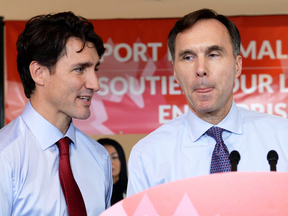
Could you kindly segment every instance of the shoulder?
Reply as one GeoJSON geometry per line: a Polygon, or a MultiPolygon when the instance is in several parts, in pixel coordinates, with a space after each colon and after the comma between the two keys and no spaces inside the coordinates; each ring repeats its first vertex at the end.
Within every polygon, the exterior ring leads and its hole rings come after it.
{"type": "Polygon", "coordinates": [[[269,114],[260,112],[247,109],[242,107],[238,107],[239,110],[243,117],[247,119],[247,118],[251,118],[255,120],[260,119],[258,120],[265,119],[273,121],[278,121],[282,122],[287,123],[288,121],[287,119],[279,116],[269,114]]]}
{"type": "Polygon", "coordinates": [[[1,141],[0,142],[0,152],[1,152],[10,145],[15,142],[15,140],[19,139],[19,138],[25,131],[26,126],[20,116],[19,116],[1,129],[0,132],[1,141]]]}
{"type": "Polygon", "coordinates": [[[168,149],[171,144],[172,146],[175,142],[172,140],[177,139],[178,135],[184,131],[186,126],[185,124],[186,116],[187,118],[187,113],[184,114],[179,116],[164,124],[152,132],[142,139],[133,147],[133,151],[137,151],[139,152],[151,149],[160,148],[164,145],[165,145],[165,149],[168,149]]]}
{"type": "Polygon", "coordinates": [[[239,110],[244,119],[244,121],[249,122],[259,123],[261,122],[265,123],[278,124],[288,125],[288,121],[287,119],[282,117],[269,114],[256,111],[253,111],[245,108],[239,107],[238,108],[239,110]]]}

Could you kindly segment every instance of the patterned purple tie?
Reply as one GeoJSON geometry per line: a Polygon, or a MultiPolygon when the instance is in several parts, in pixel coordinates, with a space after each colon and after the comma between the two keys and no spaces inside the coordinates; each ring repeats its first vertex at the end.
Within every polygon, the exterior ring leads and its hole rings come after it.
{"type": "Polygon", "coordinates": [[[206,132],[208,136],[212,137],[215,139],[216,143],[215,147],[213,151],[211,163],[210,172],[211,173],[227,172],[231,171],[231,167],[229,159],[229,152],[227,147],[224,143],[222,136],[223,129],[218,127],[215,127],[213,126],[206,132]]]}

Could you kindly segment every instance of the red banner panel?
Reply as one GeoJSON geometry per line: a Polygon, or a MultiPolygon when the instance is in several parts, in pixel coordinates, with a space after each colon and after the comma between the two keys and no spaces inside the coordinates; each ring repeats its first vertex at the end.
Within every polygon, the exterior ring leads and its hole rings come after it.
{"type": "MultiPolygon", "coordinates": [[[[86,134],[128,134],[149,133],[164,123],[188,110],[185,97],[182,92],[173,75],[173,69],[170,56],[168,52],[167,41],[168,34],[178,19],[118,19],[116,20],[92,20],[96,32],[102,37],[107,49],[97,73],[101,89],[93,96],[90,119],[84,120],[74,120],[75,125],[86,134]]],[[[288,16],[244,16],[230,18],[238,27],[242,38],[241,53],[243,57],[243,68],[242,75],[235,81],[234,90],[234,98],[236,103],[249,109],[280,116],[287,118],[288,109],[287,105],[288,99],[288,49],[288,16]]],[[[16,66],[16,49],[15,44],[18,36],[24,28],[25,21],[6,21],[6,95],[6,124],[21,113],[27,101],[23,92],[16,66]]]]}

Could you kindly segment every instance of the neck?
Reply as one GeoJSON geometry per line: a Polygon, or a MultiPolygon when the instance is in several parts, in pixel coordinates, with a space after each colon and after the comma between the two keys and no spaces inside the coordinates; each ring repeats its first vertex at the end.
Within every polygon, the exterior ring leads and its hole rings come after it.
{"type": "Polygon", "coordinates": [[[233,100],[232,95],[229,99],[228,97],[227,103],[222,107],[218,108],[218,109],[207,112],[206,111],[202,112],[200,112],[196,110],[192,107],[190,107],[191,111],[197,116],[204,121],[205,121],[211,124],[216,125],[220,123],[228,114],[229,113],[232,106],[233,100]]]}
{"type": "Polygon", "coordinates": [[[113,184],[114,184],[119,181],[119,176],[113,176],[113,184]]]}
{"type": "Polygon", "coordinates": [[[33,96],[31,96],[30,101],[31,104],[34,109],[44,118],[58,129],[64,135],[65,135],[68,129],[71,122],[72,118],[67,116],[61,115],[57,115],[57,113],[53,113],[53,108],[50,107],[44,104],[46,103],[41,102],[41,100],[37,100],[37,97],[33,96]]]}

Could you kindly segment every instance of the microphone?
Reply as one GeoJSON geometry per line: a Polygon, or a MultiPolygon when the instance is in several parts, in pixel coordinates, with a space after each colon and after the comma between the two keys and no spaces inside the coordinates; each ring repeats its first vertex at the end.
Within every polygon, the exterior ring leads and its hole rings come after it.
{"type": "Polygon", "coordinates": [[[238,163],[239,162],[241,158],[239,152],[235,150],[234,150],[230,153],[229,158],[231,166],[231,171],[237,171],[237,167],[238,163]]]}
{"type": "Polygon", "coordinates": [[[274,150],[270,150],[267,155],[267,159],[269,164],[270,164],[270,171],[276,171],[276,166],[278,159],[278,155],[276,151],[274,150]]]}

